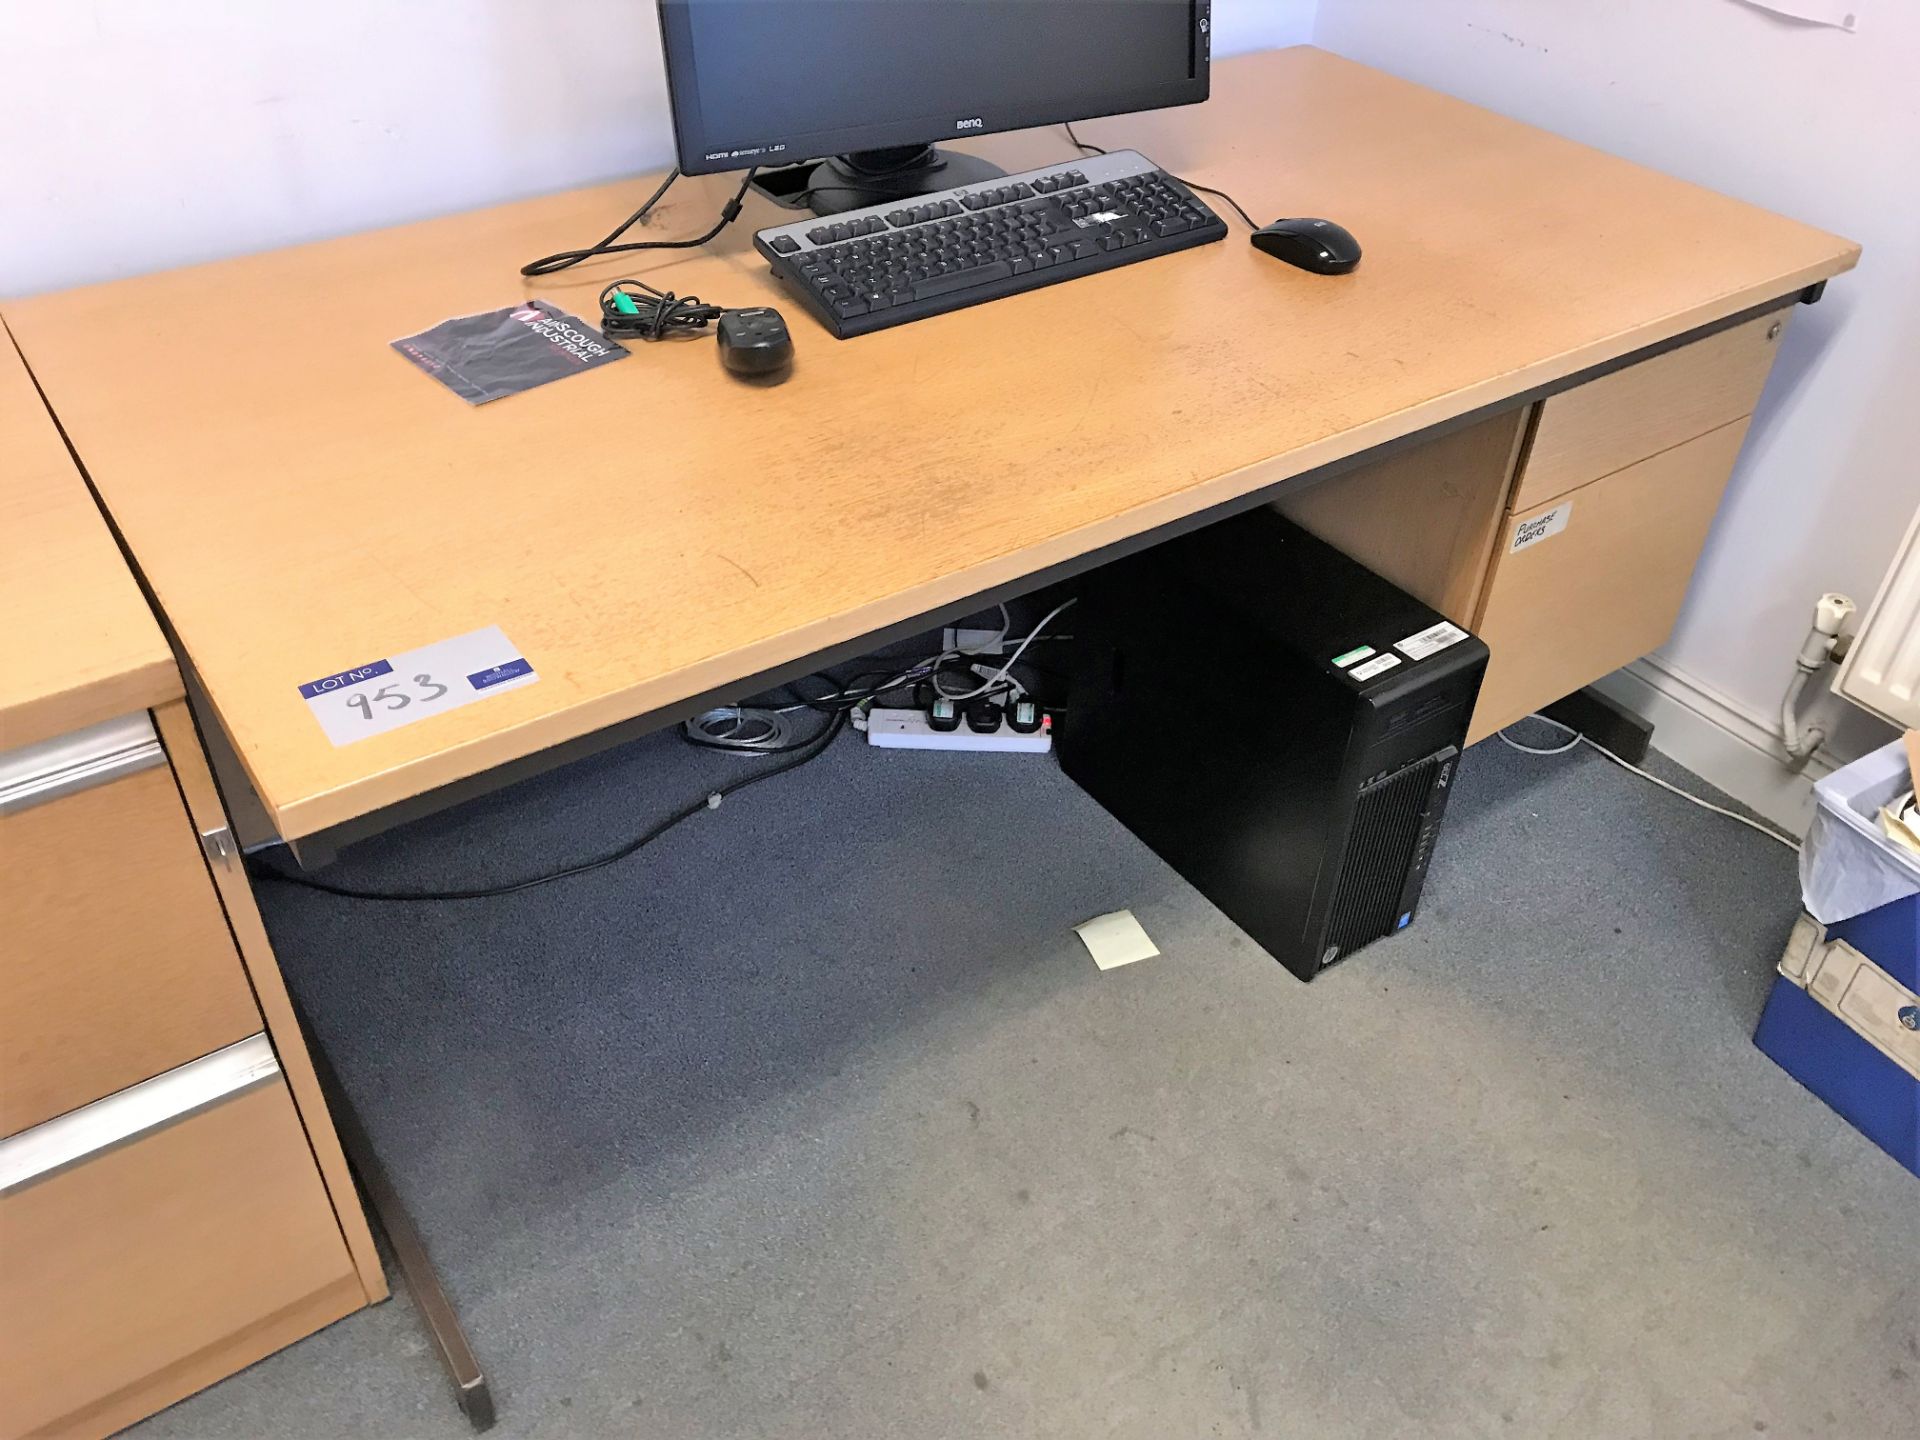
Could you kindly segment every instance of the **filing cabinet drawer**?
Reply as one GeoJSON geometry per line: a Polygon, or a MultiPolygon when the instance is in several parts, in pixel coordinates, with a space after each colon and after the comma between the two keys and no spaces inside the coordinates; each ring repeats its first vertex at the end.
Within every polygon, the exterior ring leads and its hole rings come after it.
{"type": "Polygon", "coordinates": [[[1748,427],[1743,418],[1553,500],[1509,517],[1502,531],[1494,567],[1474,630],[1489,644],[1491,658],[1469,734],[1470,744],[1664,644],[1680,611],[1696,560],[1748,427]]]}
{"type": "Polygon", "coordinates": [[[1770,370],[1789,311],[1779,310],[1544,400],[1511,507],[1523,511],[1752,414],[1770,370]]]}
{"type": "Polygon", "coordinates": [[[0,855],[4,855],[0,990],[0,1137],[18,1132],[257,1032],[263,1024],[171,771],[142,713],[152,751],[143,768],[123,768],[120,777],[34,795],[31,784],[15,784],[0,793],[0,855]]]}
{"type": "MultiPolygon", "coordinates": [[[[41,1170],[38,1165],[62,1158],[68,1116],[0,1145],[0,1437],[106,1435],[364,1304],[364,1297],[291,1098],[262,1035],[243,1081],[230,1091],[169,1120],[152,1113],[136,1117],[134,1135],[114,1143],[113,1114],[85,1122],[108,1131],[107,1147],[41,1170]],[[39,1149],[23,1162],[21,1146],[39,1149]]],[[[116,1097],[93,1109],[124,1110],[135,1098],[116,1097]]],[[[150,1097],[149,1110],[172,1102],[163,1094],[150,1097]]]]}

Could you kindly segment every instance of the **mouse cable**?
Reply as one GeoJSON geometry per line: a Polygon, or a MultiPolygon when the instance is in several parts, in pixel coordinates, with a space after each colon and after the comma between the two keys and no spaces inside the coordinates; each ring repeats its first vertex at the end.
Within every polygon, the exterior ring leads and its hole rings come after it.
{"type": "Polygon", "coordinates": [[[446,890],[377,891],[358,889],[263,867],[256,872],[261,878],[350,899],[391,902],[453,902],[508,896],[604,868],[634,855],[696,815],[718,808],[723,800],[755,784],[797,769],[825,752],[846,724],[845,714],[836,714],[818,735],[794,753],[793,757],[717,788],[666,817],[638,837],[601,856],[546,873],[493,886],[446,890]]]}
{"type": "Polygon", "coordinates": [[[611,283],[600,292],[601,332],[610,337],[657,341],[672,335],[699,333],[726,312],[726,308],[701,301],[697,296],[679,296],[636,279],[621,279],[611,283]]]}
{"type": "Polygon", "coordinates": [[[534,277],[549,275],[602,255],[658,249],[681,249],[696,248],[713,240],[741,213],[745,195],[760,167],[749,168],[737,191],[722,209],[719,219],[706,233],[691,239],[614,243],[633,226],[643,221],[682,174],[677,165],[638,209],[599,242],[586,248],[553,253],[523,265],[520,272],[523,276],[534,277]]]}
{"type": "MultiPolygon", "coordinates": [[[[1261,228],[1232,196],[1225,191],[1202,185],[1168,171],[1164,173],[1190,189],[1214,196],[1225,201],[1251,229],[1257,231],[1261,228]]],[[[1081,140],[1075,132],[1071,123],[1065,123],[1063,127],[1070,141],[1084,154],[1107,155],[1109,151],[1081,140]]]]}

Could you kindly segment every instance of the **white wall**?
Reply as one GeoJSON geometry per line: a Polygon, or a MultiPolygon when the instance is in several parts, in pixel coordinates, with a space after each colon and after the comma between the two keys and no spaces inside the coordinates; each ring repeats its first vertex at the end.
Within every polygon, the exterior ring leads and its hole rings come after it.
{"type": "MultiPolygon", "coordinates": [[[[0,295],[17,295],[259,249],[558,189],[669,164],[672,150],[653,0],[328,0],[327,4],[256,0],[3,0],[0,20],[0,295]]],[[[1314,0],[1215,0],[1216,55],[1307,39],[1314,0]]]]}
{"type": "MultiPolygon", "coordinates": [[[[1315,39],[1322,46],[1862,242],[1862,266],[1832,284],[1823,303],[1797,312],[1679,626],[1661,659],[1680,676],[1667,687],[1685,693],[1689,679],[1753,724],[1777,730],[1774,715],[1816,596],[1834,588],[1867,603],[1920,499],[1920,37],[1920,8],[1904,0],[1858,0],[1854,33],[1793,23],[1736,0],[1619,0],[1582,4],[1536,0],[1320,0],[1315,39]]],[[[1835,752],[1857,754],[1887,733],[1851,710],[1835,752]]]]}

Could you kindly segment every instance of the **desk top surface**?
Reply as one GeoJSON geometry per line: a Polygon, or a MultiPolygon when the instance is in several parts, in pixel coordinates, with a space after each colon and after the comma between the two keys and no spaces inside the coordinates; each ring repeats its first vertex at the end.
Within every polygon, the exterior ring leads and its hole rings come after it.
{"type": "Polygon", "coordinates": [[[7,331],[0,326],[0,534],[5,536],[0,574],[0,634],[6,635],[7,657],[0,669],[0,750],[30,744],[177,698],[183,693],[174,659],[88,488],[77,470],[7,331]]]}
{"type": "MultiPolygon", "coordinates": [[[[5,305],[5,316],[174,627],[281,833],[294,838],[912,617],[1796,291],[1854,264],[1852,243],[1308,47],[1222,61],[1207,105],[1087,123],[1082,136],[1231,192],[1257,217],[1322,214],[1352,228],[1368,252],[1353,277],[1316,278],[1251,250],[1237,220],[1227,241],[840,343],[783,295],[750,245],[751,231],[789,216],[756,197],[729,233],[707,250],[606,259],[542,281],[519,280],[525,259],[601,235],[656,182],[642,179],[5,305]],[[391,339],[537,293],[592,319],[600,286],[623,274],[729,305],[781,304],[797,339],[796,371],[778,388],[753,388],[723,374],[710,339],[636,346],[630,357],[523,395],[471,408],[387,348],[391,339]],[[297,689],[317,677],[496,624],[538,671],[539,680],[349,745],[332,744],[297,689]]],[[[704,229],[738,179],[719,176],[678,183],[647,233],[670,238],[704,229]]],[[[1016,170],[1071,157],[1059,128],[986,138],[971,147],[1016,170]]]]}

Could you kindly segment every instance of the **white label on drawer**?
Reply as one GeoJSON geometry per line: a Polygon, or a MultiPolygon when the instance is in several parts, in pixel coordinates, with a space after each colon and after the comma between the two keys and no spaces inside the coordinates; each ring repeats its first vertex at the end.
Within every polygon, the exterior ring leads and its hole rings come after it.
{"type": "Polygon", "coordinates": [[[538,681],[535,670],[497,626],[488,628],[377,660],[300,685],[298,690],[331,741],[338,747],[538,681]]]}
{"type": "Polygon", "coordinates": [[[1442,621],[1396,643],[1395,648],[1414,661],[1419,661],[1467,638],[1467,632],[1450,622],[1442,621]]]}
{"type": "Polygon", "coordinates": [[[1365,681],[1383,673],[1399,665],[1401,661],[1397,655],[1384,654],[1355,666],[1348,672],[1353,679],[1365,681]]]}
{"type": "Polygon", "coordinates": [[[1514,553],[1560,533],[1567,527],[1573,503],[1570,499],[1561,502],[1550,510],[1532,518],[1521,521],[1516,527],[1510,547],[1510,553],[1514,553]]]}

